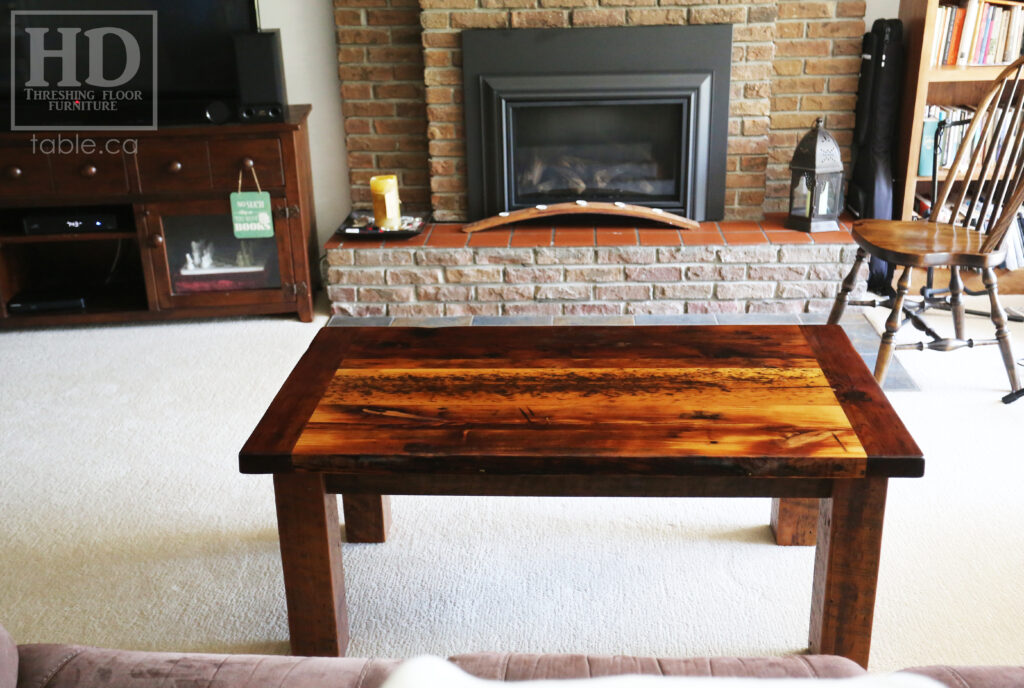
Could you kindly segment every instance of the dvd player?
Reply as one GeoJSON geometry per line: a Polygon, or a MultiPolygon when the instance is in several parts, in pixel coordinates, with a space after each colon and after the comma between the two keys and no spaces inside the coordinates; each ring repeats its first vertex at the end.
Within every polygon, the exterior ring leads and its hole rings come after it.
{"type": "Polygon", "coordinates": [[[116,214],[108,212],[97,212],[74,210],[63,210],[65,211],[37,212],[25,215],[22,220],[23,231],[27,235],[67,234],[101,232],[112,232],[118,230],[118,220],[116,214]]]}
{"type": "Polygon", "coordinates": [[[24,290],[15,295],[7,304],[8,313],[12,315],[62,311],[83,311],[86,307],[86,298],[80,294],[64,290],[52,289],[39,289],[37,290],[24,290]]]}

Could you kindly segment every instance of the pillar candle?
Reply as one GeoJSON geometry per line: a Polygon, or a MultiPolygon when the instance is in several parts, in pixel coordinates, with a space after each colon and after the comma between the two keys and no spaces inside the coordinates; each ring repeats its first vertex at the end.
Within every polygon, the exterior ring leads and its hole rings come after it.
{"type": "Polygon", "coordinates": [[[380,175],[371,177],[370,186],[373,204],[374,224],[383,229],[399,229],[401,224],[400,202],[396,175],[380,175]]]}

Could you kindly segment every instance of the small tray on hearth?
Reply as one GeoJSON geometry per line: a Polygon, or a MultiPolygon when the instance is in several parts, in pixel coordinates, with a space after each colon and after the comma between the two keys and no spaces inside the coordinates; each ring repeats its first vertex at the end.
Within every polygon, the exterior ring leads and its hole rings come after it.
{"type": "Polygon", "coordinates": [[[426,226],[424,217],[402,215],[399,229],[385,229],[373,224],[373,214],[365,211],[353,211],[335,233],[347,238],[366,238],[379,239],[406,238],[419,235],[426,226]]]}

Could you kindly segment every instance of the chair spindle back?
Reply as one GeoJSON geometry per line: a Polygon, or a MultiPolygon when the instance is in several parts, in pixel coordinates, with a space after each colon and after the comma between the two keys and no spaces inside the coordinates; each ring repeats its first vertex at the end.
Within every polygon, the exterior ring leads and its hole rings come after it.
{"type": "Polygon", "coordinates": [[[1024,82],[1024,56],[1003,70],[978,105],[955,156],[947,176],[934,203],[933,221],[946,222],[988,233],[981,250],[988,252],[998,248],[1024,199],[1024,82]],[[944,209],[951,196],[955,197],[947,213],[944,209]]]}

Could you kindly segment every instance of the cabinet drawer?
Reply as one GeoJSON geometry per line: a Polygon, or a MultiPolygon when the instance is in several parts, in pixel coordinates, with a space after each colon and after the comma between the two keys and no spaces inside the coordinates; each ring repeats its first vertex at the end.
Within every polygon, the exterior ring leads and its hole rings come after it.
{"type": "Polygon", "coordinates": [[[233,140],[214,140],[209,143],[210,160],[214,187],[237,190],[239,169],[243,171],[243,190],[256,190],[251,173],[246,165],[246,161],[252,160],[261,188],[284,187],[284,177],[281,148],[279,139],[235,139],[233,140]]]}
{"type": "Polygon", "coordinates": [[[123,154],[76,154],[51,156],[54,183],[63,195],[87,195],[126,194],[129,190],[128,180],[123,154]]]}
{"type": "Polygon", "coordinates": [[[168,139],[168,140],[147,140],[140,143],[137,155],[141,189],[145,193],[172,191],[207,190],[211,188],[210,164],[206,141],[168,139]]]}
{"type": "Polygon", "coordinates": [[[0,197],[7,198],[46,195],[52,193],[53,188],[48,157],[38,152],[34,153],[28,148],[0,148],[0,197]]]}

